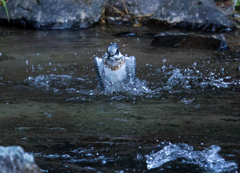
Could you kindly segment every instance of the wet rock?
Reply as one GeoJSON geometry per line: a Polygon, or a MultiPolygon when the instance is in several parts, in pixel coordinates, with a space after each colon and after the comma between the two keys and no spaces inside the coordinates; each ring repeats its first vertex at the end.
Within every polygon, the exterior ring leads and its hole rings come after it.
{"type": "Polygon", "coordinates": [[[132,15],[141,17],[142,16],[147,16],[147,15],[151,16],[148,21],[149,24],[159,25],[164,23],[165,21],[173,26],[182,27],[193,29],[199,29],[209,31],[219,31],[217,30],[224,31],[222,30],[230,31],[234,25],[232,21],[220,10],[216,6],[214,1],[206,0],[152,0],[148,1],[140,0],[142,1],[136,0],[125,0],[125,7],[122,0],[109,0],[109,5],[115,7],[124,13],[128,13],[132,15]]]}
{"type": "Polygon", "coordinates": [[[39,173],[41,172],[39,168],[34,161],[34,157],[31,155],[27,153],[25,153],[23,149],[19,146],[14,146],[6,147],[0,146],[0,173],[39,173]]]}
{"type": "Polygon", "coordinates": [[[226,42],[226,40],[223,35],[216,35],[208,36],[195,34],[191,34],[177,33],[177,34],[166,32],[167,33],[163,33],[157,34],[155,35],[153,40],[151,44],[151,46],[158,47],[171,47],[187,49],[195,49],[214,50],[219,50],[221,51],[228,50],[230,49],[226,42]]]}
{"type": "MultiPolygon", "coordinates": [[[[20,25],[26,27],[41,29],[67,29],[71,28],[74,29],[83,28],[87,28],[91,26],[98,21],[101,15],[103,9],[106,3],[106,0],[50,0],[52,1],[46,0],[36,0],[12,1],[12,0],[7,3],[7,5],[11,22],[10,24],[15,26],[20,25]]],[[[6,18],[6,13],[4,7],[0,7],[0,16],[1,22],[5,22],[7,24],[6,18]]]]}

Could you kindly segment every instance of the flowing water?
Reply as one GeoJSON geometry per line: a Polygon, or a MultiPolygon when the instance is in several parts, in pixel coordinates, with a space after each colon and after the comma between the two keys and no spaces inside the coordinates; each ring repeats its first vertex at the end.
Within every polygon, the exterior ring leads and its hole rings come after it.
{"type": "MultiPolygon", "coordinates": [[[[86,30],[72,31],[44,31],[20,30],[9,28],[0,28],[0,145],[5,146],[20,145],[29,153],[33,154],[36,162],[43,172],[197,172],[238,172],[240,160],[240,87],[239,36],[237,32],[224,34],[230,46],[234,51],[221,52],[201,50],[154,47],[150,46],[154,33],[166,31],[143,27],[137,28],[113,26],[109,27],[97,27],[86,30]],[[108,94],[97,94],[95,89],[97,85],[96,76],[94,69],[94,58],[103,56],[107,47],[112,42],[117,42],[123,55],[135,56],[137,61],[137,76],[145,90],[132,90],[135,92],[115,92],[108,94]]],[[[183,32],[175,29],[171,32],[183,32]]]]}

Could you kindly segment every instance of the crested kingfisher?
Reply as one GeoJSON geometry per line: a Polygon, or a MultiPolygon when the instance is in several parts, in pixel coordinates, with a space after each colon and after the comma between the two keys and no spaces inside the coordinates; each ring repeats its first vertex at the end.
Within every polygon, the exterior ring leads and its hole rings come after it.
{"type": "Polygon", "coordinates": [[[107,51],[103,57],[104,58],[100,58],[96,57],[95,60],[95,68],[97,75],[98,84],[101,90],[101,91],[105,91],[107,87],[108,88],[111,87],[118,91],[119,90],[126,84],[133,86],[135,84],[136,78],[136,60],[134,56],[127,57],[121,54],[120,50],[119,52],[119,47],[117,43],[113,43],[108,46],[107,51]]]}

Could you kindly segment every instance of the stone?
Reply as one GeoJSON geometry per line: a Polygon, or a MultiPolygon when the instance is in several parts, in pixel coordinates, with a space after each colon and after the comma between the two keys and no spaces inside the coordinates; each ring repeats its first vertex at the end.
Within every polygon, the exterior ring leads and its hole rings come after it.
{"type": "MultiPolygon", "coordinates": [[[[105,5],[106,5],[107,0],[26,0],[18,1],[10,0],[7,4],[9,15],[11,22],[10,24],[15,26],[18,25],[39,29],[70,29],[86,28],[91,27],[94,23],[98,22],[99,18],[100,18],[105,5]]],[[[3,23],[3,21],[7,22],[6,19],[7,19],[6,14],[4,7],[0,7],[0,19],[3,23]]]]}
{"type": "Polygon", "coordinates": [[[0,146],[0,173],[41,173],[41,171],[37,165],[34,161],[34,157],[30,154],[26,153],[20,146],[10,146],[6,147],[0,146]]]}
{"type": "MultiPolygon", "coordinates": [[[[141,0],[125,0],[125,5],[128,10],[129,14],[140,17],[149,15],[150,17],[149,23],[157,25],[161,24],[164,22],[166,22],[172,26],[183,27],[193,29],[198,29],[208,31],[230,31],[234,28],[234,23],[219,9],[216,6],[214,0],[147,0],[149,1],[141,0]]],[[[115,7],[121,11],[127,13],[124,6],[122,0],[109,0],[109,5],[115,7]]]]}
{"type": "Polygon", "coordinates": [[[174,48],[191,49],[195,49],[212,50],[216,50],[221,51],[230,50],[229,46],[227,44],[226,40],[223,35],[213,35],[209,36],[196,34],[174,33],[165,32],[165,33],[156,34],[151,44],[151,46],[156,47],[170,47],[174,48]]]}

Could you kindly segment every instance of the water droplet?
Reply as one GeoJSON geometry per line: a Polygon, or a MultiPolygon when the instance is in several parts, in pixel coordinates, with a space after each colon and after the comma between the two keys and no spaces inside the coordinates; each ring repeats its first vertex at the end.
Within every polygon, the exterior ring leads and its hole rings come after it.
{"type": "Polygon", "coordinates": [[[28,80],[33,80],[33,78],[34,77],[30,76],[29,75],[28,80]]]}
{"type": "Polygon", "coordinates": [[[166,61],[166,60],[164,57],[163,61],[163,65],[166,61]]]}
{"type": "Polygon", "coordinates": [[[47,112],[44,112],[44,115],[47,115],[47,117],[51,118],[52,116],[53,115],[47,112]]]}

